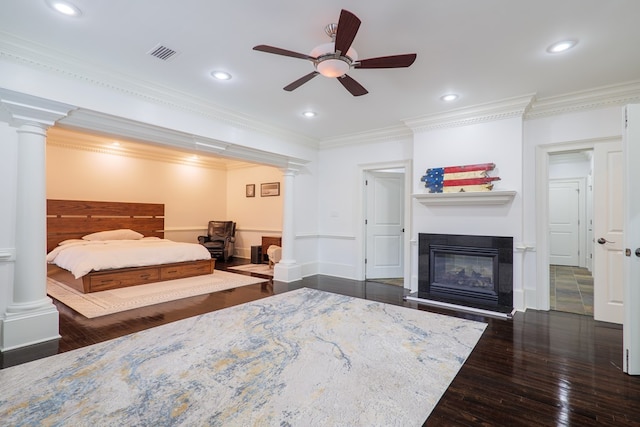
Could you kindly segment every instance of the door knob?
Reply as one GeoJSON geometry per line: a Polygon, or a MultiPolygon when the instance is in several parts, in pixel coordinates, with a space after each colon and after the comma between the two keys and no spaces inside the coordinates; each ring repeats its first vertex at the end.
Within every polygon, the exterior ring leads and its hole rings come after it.
{"type": "Polygon", "coordinates": [[[635,251],[635,255],[638,257],[640,257],[640,248],[637,248],[635,251]]]}
{"type": "Polygon", "coordinates": [[[614,243],[616,242],[606,240],[606,239],[601,237],[597,239],[597,243],[601,244],[610,243],[614,243]]]}

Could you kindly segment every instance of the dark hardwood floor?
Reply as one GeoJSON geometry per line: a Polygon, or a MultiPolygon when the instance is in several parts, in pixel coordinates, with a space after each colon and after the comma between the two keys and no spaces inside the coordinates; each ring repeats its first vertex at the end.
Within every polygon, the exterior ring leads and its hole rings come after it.
{"type": "MultiPolygon", "coordinates": [[[[313,276],[292,284],[267,282],[157,305],[93,319],[87,319],[59,303],[61,337],[57,352],[65,352],[170,322],[254,300],[301,287],[307,287],[485,322],[489,325],[468,359],[425,423],[429,426],[467,426],[490,425],[504,426],[603,425],[640,425],[640,379],[622,373],[622,330],[619,326],[595,321],[590,317],[567,313],[529,311],[516,314],[513,320],[503,320],[427,307],[403,300],[404,291],[401,287],[378,283],[347,280],[324,276],[313,276]]],[[[228,266],[219,261],[215,268],[224,269],[228,266]]]]}

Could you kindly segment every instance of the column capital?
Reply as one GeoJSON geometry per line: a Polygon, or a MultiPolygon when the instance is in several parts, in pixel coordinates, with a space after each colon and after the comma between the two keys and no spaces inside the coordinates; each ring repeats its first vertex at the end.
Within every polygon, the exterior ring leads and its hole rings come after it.
{"type": "Polygon", "coordinates": [[[280,169],[285,176],[293,176],[297,175],[304,166],[304,163],[299,161],[288,160],[285,166],[281,167],[280,169]]]}
{"type": "Polygon", "coordinates": [[[5,121],[13,126],[19,127],[28,124],[33,124],[41,127],[46,128],[55,124],[55,122],[67,116],[69,112],[77,108],[77,107],[70,105],[4,89],[0,89],[0,120],[5,121]]]}

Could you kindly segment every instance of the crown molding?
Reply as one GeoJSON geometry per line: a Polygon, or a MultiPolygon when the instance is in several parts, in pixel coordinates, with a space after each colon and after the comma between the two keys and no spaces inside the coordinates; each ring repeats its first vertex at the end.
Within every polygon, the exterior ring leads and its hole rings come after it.
{"type": "Polygon", "coordinates": [[[319,148],[321,149],[352,145],[368,144],[374,142],[388,142],[406,138],[412,138],[413,134],[411,130],[404,125],[393,126],[365,132],[351,134],[328,139],[324,139],[319,142],[319,148]]]}
{"type": "Polygon", "coordinates": [[[48,100],[41,98],[0,88],[0,119],[17,126],[29,123],[46,127],[51,126],[58,120],[67,116],[75,107],[70,105],[48,100]]]}
{"type": "Polygon", "coordinates": [[[167,107],[216,120],[237,128],[253,131],[274,137],[278,139],[313,148],[318,148],[318,140],[276,127],[254,118],[211,103],[206,100],[166,87],[119,73],[105,72],[103,68],[66,54],[0,31],[0,59],[16,63],[86,83],[167,107]]]}
{"type": "Polygon", "coordinates": [[[494,102],[456,109],[440,113],[423,116],[411,119],[404,120],[404,123],[416,133],[437,129],[465,126],[474,124],[495,121],[515,117],[522,117],[530,107],[535,97],[534,93],[505,99],[494,102]]]}
{"type": "Polygon", "coordinates": [[[537,99],[532,105],[525,115],[525,119],[534,119],[580,111],[605,108],[640,102],[640,80],[637,80],[588,90],[575,92],[559,96],[537,99]]]}

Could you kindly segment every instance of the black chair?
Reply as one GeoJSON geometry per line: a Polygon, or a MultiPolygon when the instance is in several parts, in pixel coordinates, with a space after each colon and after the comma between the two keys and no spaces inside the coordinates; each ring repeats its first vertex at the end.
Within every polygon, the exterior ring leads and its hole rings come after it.
{"type": "Polygon", "coordinates": [[[233,255],[234,249],[236,223],[232,221],[209,221],[207,235],[198,237],[198,242],[204,246],[210,253],[212,258],[218,258],[222,257],[225,262],[233,255]]]}

